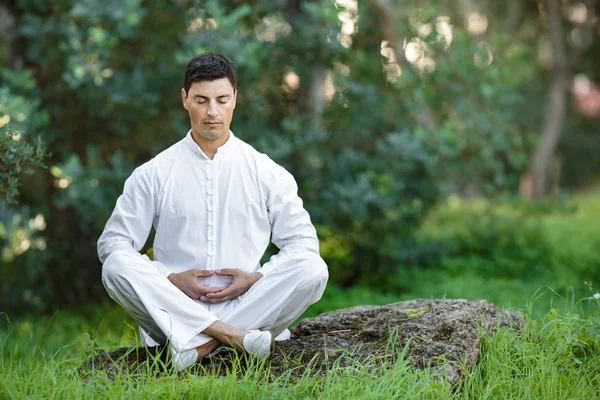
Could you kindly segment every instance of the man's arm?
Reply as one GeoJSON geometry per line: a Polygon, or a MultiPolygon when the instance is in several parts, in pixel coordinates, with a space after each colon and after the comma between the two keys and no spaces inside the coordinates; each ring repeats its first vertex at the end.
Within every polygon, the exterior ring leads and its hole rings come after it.
{"type": "Polygon", "coordinates": [[[266,275],[282,263],[289,260],[302,253],[311,252],[319,255],[319,244],[315,228],[311,222],[308,212],[304,209],[302,200],[298,195],[298,187],[292,175],[282,167],[273,162],[268,187],[268,194],[267,203],[269,219],[272,229],[272,242],[280,249],[279,253],[271,257],[269,261],[263,265],[259,272],[266,275]]]}
{"type": "MultiPolygon", "coordinates": [[[[139,257],[144,257],[138,253],[147,240],[155,213],[156,193],[146,170],[141,167],[135,170],[125,183],[123,193],[118,199],[112,214],[106,225],[104,230],[98,241],[97,249],[100,260],[103,264],[110,254],[118,250],[129,252],[139,257]]],[[[166,277],[170,274],[169,270],[159,262],[153,261],[154,265],[159,272],[166,277]]]]}

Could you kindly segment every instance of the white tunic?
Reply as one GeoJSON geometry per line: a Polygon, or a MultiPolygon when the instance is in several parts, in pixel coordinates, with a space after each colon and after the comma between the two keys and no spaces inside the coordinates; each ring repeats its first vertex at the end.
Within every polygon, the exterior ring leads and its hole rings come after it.
{"type": "MultiPolygon", "coordinates": [[[[264,276],[297,254],[305,252],[320,253],[315,229],[297,193],[297,185],[292,175],[268,157],[234,136],[231,132],[228,141],[220,147],[211,161],[187,133],[186,137],[135,170],[125,183],[123,194],[118,198],[116,206],[98,242],[98,254],[102,262],[117,249],[138,253],[146,241],[153,225],[156,231],[153,248],[156,269],[164,276],[192,269],[214,270],[224,268],[237,268],[249,272],[260,271],[264,276]],[[261,267],[260,260],[268,245],[270,239],[281,251],[261,267]]],[[[228,285],[232,278],[215,274],[200,281],[204,286],[219,287],[228,285]]]]}

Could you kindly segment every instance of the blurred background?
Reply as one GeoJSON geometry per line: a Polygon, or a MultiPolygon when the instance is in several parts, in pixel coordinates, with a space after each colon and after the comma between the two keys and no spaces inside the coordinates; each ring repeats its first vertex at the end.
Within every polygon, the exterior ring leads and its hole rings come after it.
{"type": "MultiPolygon", "coordinates": [[[[564,299],[575,301],[588,293],[583,281],[600,283],[600,0],[224,0],[220,1],[164,0],[21,0],[0,2],[0,246],[0,310],[13,319],[33,315],[52,315],[59,310],[99,321],[107,315],[127,318],[107,297],[101,283],[95,244],[131,171],[186,135],[190,122],[179,101],[185,63],[196,54],[209,51],[227,54],[236,64],[239,82],[238,102],[232,126],[235,134],[291,171],[320,237],[322,254],[330,266],[331,280],[323,300],[306,314],[358,304],[376,304],[419,297],[484,298],[503,307],[524,307],[532,302],[537,289],[550,287],[564,299]]],[[[543,308],[558,297],[553,293],[535,304],[543,308]]],[[[142,251],[151,253],[152,236],[142,251]]]]}

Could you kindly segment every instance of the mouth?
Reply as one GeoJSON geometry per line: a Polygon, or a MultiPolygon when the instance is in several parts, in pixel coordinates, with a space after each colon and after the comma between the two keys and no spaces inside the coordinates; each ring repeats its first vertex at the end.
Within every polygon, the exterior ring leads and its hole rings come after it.
{"type": "Polygon", "coordinates": [[[205,121],[203,122],[205,125],[212,126],[216,126],[221,124],[221,122],[217,121],[205,121]]]}

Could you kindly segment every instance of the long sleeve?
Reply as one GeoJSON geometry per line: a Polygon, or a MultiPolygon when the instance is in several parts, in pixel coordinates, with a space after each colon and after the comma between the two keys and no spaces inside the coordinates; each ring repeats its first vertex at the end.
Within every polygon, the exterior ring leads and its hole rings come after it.
{"type": "Polygon", "coordinates": [[[272,231],[272,242],[281,250],[274,256],[258,270],[265,276],[283,262],[287,261],[302,253],[311,252],[319,255],[319,244],[315,229],[310,220],[308,212],[304,209],[302,199],[297,195],[298,188],[293,176],[281,166],[272,162],[268,183],[267,208],[272,231]]]}
{"type": "MultiPolygon", "coordinates": [[[[155,213],[156,193],[145,169],[141,167],[135,170],[125,183],[123,193],[118,199],[112,214],[106,225],[104,230],[98,241],[97,251],[100,260],[103,264],[110,254],[118,250],[126,251],[141,257],[146,257],[138,253],[147,240],[155,213]]],[[[172,272],[158,261],[151,262],[162,275],[167,276],[172,272]]]]}

